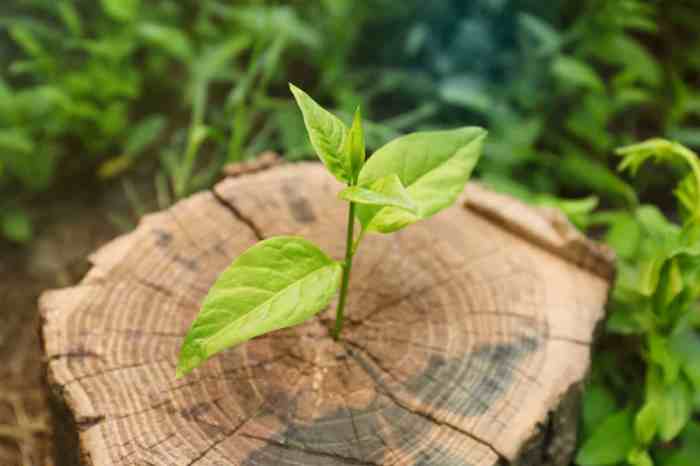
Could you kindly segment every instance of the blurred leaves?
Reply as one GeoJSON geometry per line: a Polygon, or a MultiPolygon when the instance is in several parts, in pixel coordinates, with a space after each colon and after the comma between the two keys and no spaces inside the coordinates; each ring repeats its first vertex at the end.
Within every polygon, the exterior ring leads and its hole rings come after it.
{"type": "Polygon", "coordinates": [[[332,102],[357,105],[355,95],[344,72],[352,46],[369,12],[378,0],[358,6],[348,0],[301,3],[284,1],[266,4],[254,0],[228,1],[101,0],[95,4],[78,0],[10,0],[0,19],[0,179],[4,199],[25,200],[53,185],[58,169],[76,176],[88,176],[92,172],[105,179],[122,175],[141,162],[156,168],[155,181],[161,200],[180,197],[211,184],[224,163],[248,158],[263,150],[286,150],[297,157],[311,153],[302,128],[283,117],[293,105],[285,85],[294,75],[317,84],[314,94],[332,102]]]}

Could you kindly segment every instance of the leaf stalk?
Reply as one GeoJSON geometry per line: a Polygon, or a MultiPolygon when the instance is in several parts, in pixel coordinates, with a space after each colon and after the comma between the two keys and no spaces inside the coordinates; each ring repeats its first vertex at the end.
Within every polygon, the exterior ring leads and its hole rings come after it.
{"type": "Polygon", "coordinates": [[[349,202],[348,219],[345,258],[343,264],[343,271],[338,305],[336,313],[336,317],[335,326],[332,334],[334,339],[338,340],[343,327],[344,315],[344,311],[349,283],[352,266],[353,257],[359,243],[363,236],[361,232],[357,242],[354,242],[354,232],[355,202],[349,202]]]}

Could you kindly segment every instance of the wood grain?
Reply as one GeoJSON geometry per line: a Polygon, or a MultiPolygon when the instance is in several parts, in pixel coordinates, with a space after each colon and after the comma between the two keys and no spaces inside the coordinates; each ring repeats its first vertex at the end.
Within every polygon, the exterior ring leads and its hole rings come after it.
{"type": "Polygon", "coordinates": [[[94,266],[79,286],[45,293],[40,302],[48,378],[55,400],[64,407],[79,453],[66,446],[65,458],[87,465],[304,465],[489,466],[497,464],[566,464],[575,439],[576,398],[588,367],[594,329],[601,320],[613,271],[611,254],[582,237],[565,221],[550,212],[537,210],[472,183],[456,206],[391,236],[369,235],[360,247],[352,275],[343,340],[336,342],[329,336],[334,306],[302,325],[263,336],[215,357],[184,379],[174,380],[178,349],[207,289],[231,260],[259,239],[282,234],[300,235],[317,243],[333,257],[342,258],[346,205],[335,197],[342,187],[316,163],[277,166],[223,181],[211,192],[199,193],[165,211],[146,217],[135,231],[108,244],[90,257],[94,266]]]}

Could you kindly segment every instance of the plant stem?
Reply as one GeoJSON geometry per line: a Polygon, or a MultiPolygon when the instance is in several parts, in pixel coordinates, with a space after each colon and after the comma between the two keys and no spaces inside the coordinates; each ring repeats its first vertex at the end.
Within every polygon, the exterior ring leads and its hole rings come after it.
{"type": "Polygon", "coordinates": [[[343,266],[343,272],[339,300],[336,315],[335,327],[333,333],[333,338],[337,341],[342,330],[344,317],[344,310],[352,265],[352,261],[356,246],[354,243],[354,217],[355,203],[350,202],[349,206],[345,258],[343,266]]]}

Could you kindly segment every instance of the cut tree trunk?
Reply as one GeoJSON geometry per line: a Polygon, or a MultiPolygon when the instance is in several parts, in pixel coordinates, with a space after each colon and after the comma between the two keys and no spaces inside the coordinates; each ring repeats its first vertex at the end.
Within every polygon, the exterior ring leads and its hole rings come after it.
{"type": "Polygon", "coordinates": [[[268,334],[220,354],[183,379],[174,379],[178,350],[208,288],[230,261],[258,240],[276,235],[301,235],[317,243],[333,257],[343,257],[346,205],[335,197],[342,187],[316,163],[276,166],[224,180],[211,192],[199,193],[162,212],[146,216],[135,231],[113,241],[92,256],[93,268],[79,286],[46,293],[41,300],[47,375],[65,439],[58,449],[62,464],[107,465],[391,465],[414,466],[566,465],[574,446],[580,388],[587,371],[595,328],[601,320],[613,271],[611,253],[582,237],[557,213],[535,209],[471,183],[457,205],[391,236],[368,235],[361,246],[353,269],[343,339],[337,343],[329,336],[335,305],[300,326],[268,334]]]}

